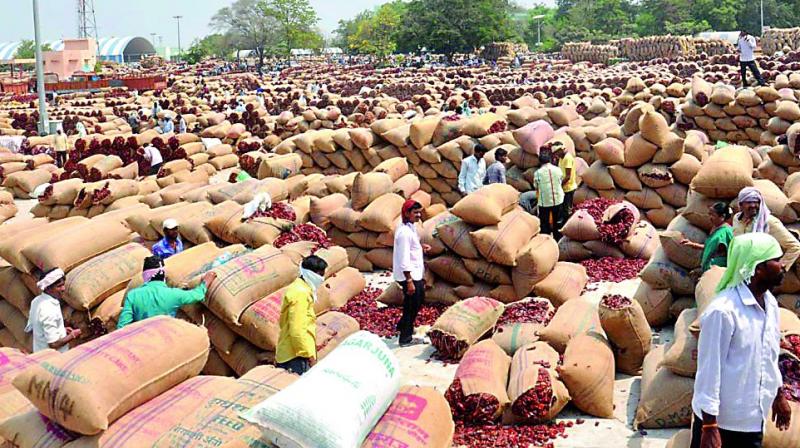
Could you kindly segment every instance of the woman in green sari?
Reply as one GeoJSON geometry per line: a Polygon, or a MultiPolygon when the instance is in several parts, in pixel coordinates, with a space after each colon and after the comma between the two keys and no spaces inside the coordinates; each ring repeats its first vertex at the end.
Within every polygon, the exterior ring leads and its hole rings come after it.
{"type": "Polygon", "coordinates": [[[709,215],[713,226],[714,226],[704,244],[696,243],[686,239],[681,240],[682,245],[703,250],[701,261],[700,275],[713,266],[727,267],[727,259],[728,247],[734,236],[732,227],[729,222],[732,216],[732,211],[728,204],[723,202],[717,202],[709,208],[709,215]]]}

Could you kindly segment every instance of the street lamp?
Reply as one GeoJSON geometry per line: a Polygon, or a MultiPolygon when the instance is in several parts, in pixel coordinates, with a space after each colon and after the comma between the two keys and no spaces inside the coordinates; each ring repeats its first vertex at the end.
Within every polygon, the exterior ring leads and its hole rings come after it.
{"type": "Polygon", "coordinates": [[[40,117],[38,134],[42,135],[49,134],[48,125],[48,119],[46,105],[43,65],[40,36],[39,13],[38,0],[33,0],[33,13],[34,23],[36,68],[37,86],[39,105],[39,113],[40,117]]]}
{"type": "Polygon", "coordinates": [[[533,19],[537,20],[537,46],[541,46],[542,45],[541,40],[541,20],[546,16],[544,15],[538,15],[533,17],[533,19]]]}
{"type": "Polygon", "coordinates": [[[761,31],[761,35],[763,38],[764,30],[764,4],[763,0],[761,0],[760,3],[760,11],[761,31]]]}
{"type": "Polygon", "coordinates": [[[184,16],[178,15],[172,17],[177,20],[178,44],[178,51],[179,59],[182,58],[182,53],[180,35],[180,19],[184,16]]]}

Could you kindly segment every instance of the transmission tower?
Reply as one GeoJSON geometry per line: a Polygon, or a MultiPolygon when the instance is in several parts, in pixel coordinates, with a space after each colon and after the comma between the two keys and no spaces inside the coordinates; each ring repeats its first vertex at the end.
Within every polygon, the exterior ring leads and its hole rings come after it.
{"type": "Polygon", "coordinates": [[[94,0],[76,0],[78,17],[78,38],[94,38],[96,42],[98,38],[94,4],[94,0]]]}

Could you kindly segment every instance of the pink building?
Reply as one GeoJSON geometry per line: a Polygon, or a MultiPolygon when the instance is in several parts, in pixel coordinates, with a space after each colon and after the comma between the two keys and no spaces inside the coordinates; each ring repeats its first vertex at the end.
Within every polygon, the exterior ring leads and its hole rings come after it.
{"type": "Polygon", "coordinates": [[[86,71],[93,71],[97,60],[97,44],[94,39],[89,38],[85,39],[63,39],[64,46],[62,51],[51,51],[43,52],[44,72],[48,74],[54,74],[62,81],[67,79],[77,72],[86,71]]]}

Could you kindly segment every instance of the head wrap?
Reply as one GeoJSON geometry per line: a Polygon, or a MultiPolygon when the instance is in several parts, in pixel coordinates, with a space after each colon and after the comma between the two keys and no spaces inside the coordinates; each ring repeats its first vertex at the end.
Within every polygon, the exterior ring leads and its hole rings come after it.
{"type": "MultiPolygon", "coordinates": [[[[738,196],[737,201],[741,208],[742,203],[747,202],[760,201],[759,210],[754,220],[751,232],[768,232],[768,227],[767,220],[770,215],[770,212],[766,204],[760,191],[754,187],[746,187],[741,190],[738,196]]],[[[740,220],[741,218],[741,211],[740,213],[740,220]]]]}
{"type": "Polygon", "coordinates": [[[164,274],[164,266],[163,261],[160,257],[156,256],[152,256],[145,259],[144,264],[144,268],[142,274],[142,278],[144,283],[148,282],[154,277],[160,274],[164,274]]]}
{"type": "Polygon", "coordinates": [[[64,277],[65,275],[64,271],[59,268],[55,268],[47,274],[37,282],[37,287],[42,291],[44,291],[64,277]]]}
{"type": "Polygon", "coordinates": [[[300,273],[300,277],[310,286],[313,292],[313,299],[315,303],[317,300],[317,291],[319,287],[320,287],[324,280],[323,276],[320,275],[310,270],[305,269],[301,266],[299,269],[300,273]]]}
{"type": "Polygon", "coordinates": [[[405,215],[415,207],[415,206],[420,205],[418,202],[412,199],[407,199],[404,203],[402,207],[402,214],[405,215]]]}
{"type": "Polygon", "coordinates": [[[755,272],[756,267],[761,263],[781,257],[783,253],[777,240],[767,233],[749,233],[735,237],[730,244],[727,259],[727,267],[716,289],[717,294],[725,289],[749,283],[755,272]]]}

